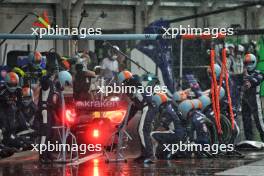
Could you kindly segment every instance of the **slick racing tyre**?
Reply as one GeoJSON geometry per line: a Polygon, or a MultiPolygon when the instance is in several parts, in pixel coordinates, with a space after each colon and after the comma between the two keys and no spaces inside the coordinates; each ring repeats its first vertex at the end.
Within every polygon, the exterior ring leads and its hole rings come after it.
{"type": "Polygon", "coordinates": [[[226,115],[221,114],[221,123],[222,133],[220,137],[221,140],[220,141],[221,143],[226,144],[230,143],[231,139],[232,141],[233,132],[230,120],[225,116],[226,115]]]}
{"type": "Polygon", "coordinates": [[[206,118],[205,119],[205,123],[207,127],[209,136],[209,143],[212,144],[217,144],[219,143],[218,138],[217,130],[215,125],[210,119],[206,118]]]}

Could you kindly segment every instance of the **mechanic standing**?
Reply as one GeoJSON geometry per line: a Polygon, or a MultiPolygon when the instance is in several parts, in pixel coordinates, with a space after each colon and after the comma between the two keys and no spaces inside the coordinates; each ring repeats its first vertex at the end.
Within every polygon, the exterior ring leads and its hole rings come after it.
{"type": "MultiPolygon", "coordinates": [[[[55,74],[48,76],[42,78],[41,83],[41,88],[39,100],[39,110],[41,119],[40,124],[40,133],[41,139],[40,144],[44,145],[48,145],[48,142],[52,140],[52,127],[56,125],[59,121],[60,123],[62,121],[59,119],[62,106],[61,105],[61,100],[60,91],[62,91],[63,90],[65,86],[73,84],[72,83],[72,77],[70,73],[66,71],[60,71],[56,77],[55,78],[55,74]]],[[[40,154],[40,161],[46,163],[52,162],[53,158],[50,152],[46,150],[40,154]]]]}
{"type": "MultiPolygon", "coordinates": [[[[54,120],[56,115],[55,111],[58,106],[59,101],[59,94],[56,89],[53,81],[55,77],[55,74],[51,74],[43,77],[41,81],[41,88],[39,96],[39,104],[38,104],[40,120],[40,129],[39,133],[40,137],[40,144],[45,145],[47,145],[49,140],[51,140],[52,132],[52,127],[54,124],[54,120]]],[[[41,162],[47,163],[52,161],[53,159],[51,155],[48,151],[43,151],[39,158],[41,162]]]]}
{"type": "Polygon", "coordinates": [[[251,54],[247,54],[245,55],[244,66],[243,85],[242,90],[243,90],[242,103],[242,116],[244,128],[244,131],[246,140],[253,140],[253,129],[251,115],[253,115],[255,123],[260,135],[261,140],[264,142],[264,125],[261,106],[260,95],[259,96],[260,88],[260,84],[263,79],[263,76],[260,71],[256,70],[257,59],[256,59],[255,55],[251,54]]]}
{"type": "MultiPolygon", "coordinates": [[[[151,136],[155,142],[153,152],[154,150],[154,157],[157,152],[157,149],[158,145],[167,144],[175,144],[181,141],[185,142],[185,141],[187,137],[186,129],[180,119],[177,113],[174,109],[172,103],[164,93],[156,93],[152,98],[153,103],[154,107],[158,109],[161,119],[160,124],[162,127],[166,129],[167,130],[161,131],[153,131],[151,132],[151,136]]],[[[169,155],[167,155],[167,159],[169,159],[168,157],[171,157],[170,153],[169,155]]]]}

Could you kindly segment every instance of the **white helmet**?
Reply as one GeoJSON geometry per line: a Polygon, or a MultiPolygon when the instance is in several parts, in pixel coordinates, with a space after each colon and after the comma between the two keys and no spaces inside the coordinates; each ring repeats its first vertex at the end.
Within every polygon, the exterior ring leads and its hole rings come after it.
{"type": "Polygon", "coordinates": [[[226,43],[225,46],[227,55],[231,55],[229,54],[233,55],[235,53],[233,52],[235,48],[234,44],[230,43],[226,43]],[[233,49],[233,51],[230,50],[233,49]]]}
{"type": "Polygon", "coordinates": [[[257,62],[256,56],[253,54],[247,54],[245,55],[244,64],[248,71],[252,71],[256,68],[257,62]]]}
{"type": "Polygon", "coordinates": [[[58,74],[58,79],[62,87],[63,87],[67,86],[72,85],[72,78],[71,74],[67,71],[60,71],[58,74]]]}
{"type": "Polygon", "coordinates": [[[120,50],[118,46],[116,45],[114,45],[113,48],[119,51],[120,50]]]}

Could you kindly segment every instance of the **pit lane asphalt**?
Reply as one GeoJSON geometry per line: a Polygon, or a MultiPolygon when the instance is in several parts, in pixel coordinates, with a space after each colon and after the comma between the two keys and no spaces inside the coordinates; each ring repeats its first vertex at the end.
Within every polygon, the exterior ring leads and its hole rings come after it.
{"type": "MultiPolygon", "coordinates": [[[[200,159],[187,159],[165,160],[158,160],[153,164],[146,164],[134,162],[133,159],[128,159],[127,163],[122,162],[120,163],[106,163],[104,155],[93,154],[93,156],[89,156],[82,162],[71,164],[40,164],[38,161],[38,156],[36,152],[25,152],[19,153],[9,158],[0,160],[0,176],[13,176],[17,175],[22,176],[57,176],[61,175],[66,176],[117,176],[136,175],[157,176],[188,175],[240,175],[263,175],[264,171],[264,151],[252,152],[245,152],[245,158],[224,158],[206,159],[208,158],[200,159]]],[[[130,155],[128,157],[134,157],[136,156],[130,155]]]]}

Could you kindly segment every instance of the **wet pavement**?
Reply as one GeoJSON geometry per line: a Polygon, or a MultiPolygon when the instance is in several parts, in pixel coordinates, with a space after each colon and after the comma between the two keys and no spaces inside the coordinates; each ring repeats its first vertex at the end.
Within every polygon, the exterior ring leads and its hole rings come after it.
{"type": "MultiPolygon", "coordinates": [[[[244,173],[250,173],[250,170],[255,168],[259,169],[264,168],[264,161],[259,161],[264,158],[264,152],[247,152],[245,158],[241,159],[235,158],[196,159],[186,159],[168,160],[170,161],[162,160],[157,161],[153,164],[147,164],[137,163],[130,159],[129,158],[127,163],[106,163],[104,156],[96,154],[86,159],[89,161],[82,161],[82,163],[69,164],[65,165],[65,164],[42,165],[38,163],[37,154],[28,153],[19,155],[8,159],[0,160],[0,176],[11,176],[15,175],[24,176],[56,176],[60,175],[71,176],[113,176],[140,175],[149,176],[192,175],[213,175],[217,173],[217,175],[238,175],[235,173],[240,173],[240,175],[249,175],[244,173]],[[233,172],[232,168],[236,168],[233,172]]],[[[261,170],[256,170],[256,172],[262,174],[261,170]]]]}

